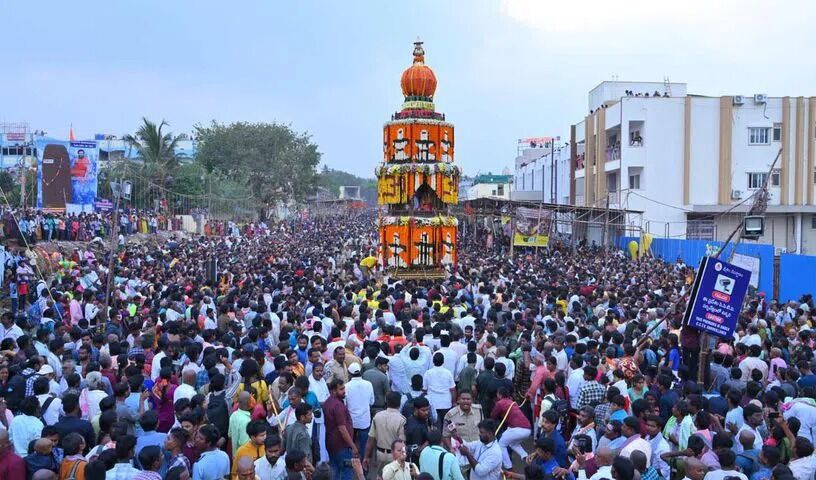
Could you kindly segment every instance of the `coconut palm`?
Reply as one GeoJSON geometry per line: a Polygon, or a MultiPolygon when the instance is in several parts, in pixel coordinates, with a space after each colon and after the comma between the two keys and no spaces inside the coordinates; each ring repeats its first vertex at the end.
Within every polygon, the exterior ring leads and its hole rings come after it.
{"type": "Polygon", "coordinates": [[[142,170],[144,174],[163,189],[167,187],[179,167],[180,163],[175,151],[179,141],[185,139],[184,134],[176,136],[164,129],[170,125],[163,120],[159,125],[143,117],[143,123],[134,135],[125,135],[124,140],[135,149],[143,163],[142,170]]]}

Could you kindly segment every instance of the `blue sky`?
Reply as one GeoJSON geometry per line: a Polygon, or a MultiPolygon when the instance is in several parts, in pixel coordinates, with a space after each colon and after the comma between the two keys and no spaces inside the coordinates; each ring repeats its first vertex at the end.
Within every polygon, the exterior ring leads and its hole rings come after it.
{"type": "Polygon", "coordinates": [[[790,1],[781,6],[752,0],[711,2],[692,0],[672,5],[639,0],[625,2],[517,0],[355,1],[276,1],[142,0],[138,2],[0,0],[4,45],[0,121],[24,121],[55,136],[66,136],[71,122],[79,138],[97,133],[125,134],[134,131],[143,115],[155,120],[166,119],[176,132],[189,132],[194,124],[216,121],[279,121],[311,133],[320,147],[325,165],[370,177],[381,158],[381,126],[400,105],[399,75],[411,62],[412,41],[419,35],[425,42],[426,60],[439,77],[436,104],[457,127],[457,161],[468,174],[497,172],[513,163],[516,139],[528,136],[563,135],[586,114],[587,90],[615,75],[621,80],[688,82],[689,93],[712,95],[763,92],[773,96],[816,94],[812,46],[816,37],[807,23],[813,18],[816,2],[790,1]]]}

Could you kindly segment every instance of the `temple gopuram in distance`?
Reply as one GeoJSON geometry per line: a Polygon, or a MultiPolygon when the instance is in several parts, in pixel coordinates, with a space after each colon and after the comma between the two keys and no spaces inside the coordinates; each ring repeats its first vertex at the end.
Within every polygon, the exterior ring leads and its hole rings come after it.
{"type": "Polygon", "coordinates": [[[446,275],[446,271],[454,268],[457,256],[457,219],[450,214],[450,206],[458,203],[459,168],[454,165],[454,125],[445,121],[445,115],[435,111],[434,98],[437,80],[433,70],[424,63],[423,41],[414,42],[413,64],[402,73],[401,86],[404,97],[402,107],[383,128],[384,161],[376,170],[380,211],[378,219],[379,243],[379,263],[389,275],[399,278],[438,278],[446,275]]]}

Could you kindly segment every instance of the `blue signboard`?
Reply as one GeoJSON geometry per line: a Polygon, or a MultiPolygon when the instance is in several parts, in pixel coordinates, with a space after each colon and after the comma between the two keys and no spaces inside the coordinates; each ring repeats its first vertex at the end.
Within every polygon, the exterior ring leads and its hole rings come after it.
{"type": "Polygon", "coordinates": [[[97,198],[94,204],[95,210],[98,212],[108,212],[113,210],[114,204],[110,200],[103,198],[97,198]]]}
{"type": "Polygon", "coordinates": [[[742,307],[743,301],[750,283],[751,272],[713,257],[703,257],[692,290],[688,306],[684,316],[684,322],[689,326],[704,332],[723,338],[731,338],[737,323],[742,307]]]}

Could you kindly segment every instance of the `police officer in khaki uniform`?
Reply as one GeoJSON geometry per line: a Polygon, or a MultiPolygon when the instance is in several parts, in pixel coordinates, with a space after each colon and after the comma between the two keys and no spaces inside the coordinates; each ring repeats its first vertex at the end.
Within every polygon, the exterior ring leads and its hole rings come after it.
{"type": "MultiPolygon", "coordinates": [[[[464,442],[479,441],[479,433],[478,424],[484,418],[481,406],[473,404],[473,396],[471,391],[461,391],[458,396],[457,406],[448,411],[444,418],[443,439],[443,443],[448,450],[451,450],[451,440],[453,436],[464,442]]],[[[463,473],[467,479],[466,473],[468,469],[467,465],[462,466],[463,473]]]]}
{"type": "Polygon", "coordinates": [[[400,412],[401,395],[396,392],[390,392],[386,398],[386,410],[378,412],[372,420],[369,436],[363,459],[364,467],[377,475],[384,466],[392,461],[391,447],[394,440],[405,440],[405,429],[406,419],[400,412]]]}

